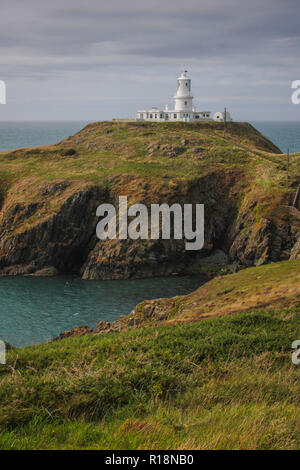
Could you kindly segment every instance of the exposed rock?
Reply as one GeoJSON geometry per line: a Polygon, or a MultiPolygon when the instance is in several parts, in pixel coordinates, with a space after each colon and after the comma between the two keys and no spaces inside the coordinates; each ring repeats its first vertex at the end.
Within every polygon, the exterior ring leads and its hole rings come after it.
{"type": "Polygon", "coordinates": [[[77,151],[73,148],[69,148],[65,150],[62,153],[63,156],[73,156],[77,154],[77,151]]]}
{"type": "MultiPolygon", "coordinates": [[[[97,223],[96,208],[102,201],[115,203],[113,193],[104,195],[98,187],[89,185],[73,191],[69,183],[56,182],[42,186],[41,193],[46,198],[44,202],[24,204],[16,203],[8,207],[4,206],[0,228],[2,235],[0,242],[0,275],[20,275],[33,274],[51,266],[61,273],[80,273],[84,279],[123,279],[170,275],[173,272],[182,272],[191,262],[195,263],[195,253],[186,251],[183,240],[150,240],[146,241],[134,240],[111,240],[101,241],[96,238],[95,229],[97,223]],[[25,230],[13,231],[14,227],[20,226],[30,217],[36,217],[47,201],[47,197],[59,197],[64,198],[56,212],[43,219],[37,217],[37,221],[25,230]]],[[[255,221],[252,207],[247,207],[241,211],[238,218],[232,220],[232,214],[236,209],[237,199],[228,196],[233,190],[231,180],[223,181],[222,174],[216,173],[197,180],[193,185],[183,188],[179,185],[174,185],[165,202],[170,204],[177,199],[205,204],[205,247],[196,258],[201,266],[210,261],[202,256],[210,256],[215,246],[222,246],[223,252],[229,252],[230,263],[237,263],[245,266],[258,265],[273,261],[289,258],[292,249],[299,236],[299,220],[289,213],[276,222],[266,218],[255,221]]],[[[217,251],[211,259],[211,265],[216,261],[219,265],[221,253],[217,251]]],[[[48,270],[43,275],[51,275],[48,270]]],[[[226,255],[222,254],[225,263],[226,255]]]]}
{"type": "Polygon", "coordinates": [[[86,148],[89,150],[93,149],[94,150],[99,148],[99,144],[95,142],[94,143],[90,143],[86,144],[86,148]]]}
{"type": "Polygon", "coordinates": [[[81,272],[83,279],[101,279],[105,280],[112,279],[121,279],[138,278],[169,275],[175,271],[182,270],[187,262],[187,256],[184,251],[183,243],[168,242],[160,240],[142,243],[139,241],[133,241],[107,240],[105,243],[98,241],[83,266],[81,272]]]}
{"type": "Polygon", "coordinates": [[[223,251],[219,249],[218,249],[214,251],[207,257],[200,258],[198,261],[201,266],[206,266],[213,265],[224,266],[228,265],[229,261],[229,258],[227,254],[223,251]]]}
{"type": "Polygon", "coordinates": [[[274,218],[270,212],[270,218],[261,217],[259,220],[255,220],[255,202],[252,207],[245,208],[240,214],[239,218],[230,228],[227,235],[229,250],[230,261],[235,262],[237,261],[245,266],[260,265],[270,262],[289,259],[291,250],[299,236],[300,230],[300,225],[299,220],[290,212],[288,207],[282,206],[274,218]]]}
{"type": "Polygon", "coordinates": [[[170,158],[172,158],[176,157],[184,152],[186,150],[182,147],[178,146],[173,146],[170,151],[169,154],[170,158]]]}
{"type": "Polygon", "coordinates": [[[86,326],[81,326],[61,333],[55,340],[82,335],[91,334],[98,334],[112,332],[120,332],[125,330],[138,328],[142,325],[146,327],[148,323],[153,326],[167,320],[174,307],[176,301],[180,297],[176,297],[171,299],[158,299],[146,301],[139,304],[137,306],[128,316],[122,316],[118,319],[112,322],[102,320],[92,329],[86,326]]]}
{"type": "Polygon", "coordinates": [[[100,321],[96,326],[93,331],[95,333],[100,333],[109,330],[111,326],[111,322],[105,321],[100,321]]]}
{"type": "Polygon", "coordinates": [[[64,192],[65,190],[69,185],[70,184],[66,181],[58,181],[60,182],[44,183],[41,189],[41,195],[44,196],[52,196],[55,194],[64,192]]]}
{"type": "Polygon", "coordinates": [[[291,260],[300,259],[300,236],[298,240],[295,244],[291,251],[291,255],[290,258],[291,260]]]}
{"type": "Polygon", "coordinates": [[[81,325],[71,330],[67,330],[61,333],[60,334],[55,340],[62,339],[70,337],[81,336],[91,333],[92,333],[93,330],[87,326],[85,325],[81,325]]]}
{"type": "Polygon", "coordinates": [[[30,264],[19,264],[7,266],[1,269],[0,272],[0,276],[20,276],[29,275],[35,271],[36,267],[34,263],[30,264]]]}
{"type": "Polygon", "coordinates": [[[47,277],[56,276],[60,273],[59,272],[55,267],[51,266],[40,269],[29,275],[33,276],[42,277],[47,277]]]}
{"type": "MultiPolygon", "coordinates": [[[[80,190],[71,191],[65,198],[55,214],[39,219],[25,230],[11,231],[7,229],[17,224],[22,224],[26,214],[35,215],[34,210],[42,210],[43,204],[23,206],[4,208],[0,228],[2,235],[0,242],[0,274],[5,275],[31,274],[47,267],[54,265],[59,272],[78,272],[83,263],[86,259],[91,248],[90,244],[93,238],[96,240],[95,232],[96,220],[95,212],[101,198],[101,191],[97,187],[84,184],[80,190]]],[[[56,193],[58,189],[57,183],[53,188],[47,187],[47,194],[56,193]]],[[[64,190],[59,186],[60,191],[64,190]]]]}

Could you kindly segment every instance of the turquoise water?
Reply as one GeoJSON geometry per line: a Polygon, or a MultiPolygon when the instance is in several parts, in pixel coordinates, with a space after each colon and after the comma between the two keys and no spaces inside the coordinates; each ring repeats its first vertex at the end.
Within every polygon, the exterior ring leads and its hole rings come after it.
{"type": "Polygon", "coordinates": [[[159,278],[136,280],[108,281],[86,281],[73,277],[58,276],[50,278],[15,277],[0,278],[0,337],[15,346],[23,346],[45,341],[57,336],[61,332],[82,324],[93,327],[101,320],[113,320],[118,319],[120,315],[127,315],[141,300],[186,294],[199,287],[200,282],[186,277],[173,276],[169,278],[159,278]]]}

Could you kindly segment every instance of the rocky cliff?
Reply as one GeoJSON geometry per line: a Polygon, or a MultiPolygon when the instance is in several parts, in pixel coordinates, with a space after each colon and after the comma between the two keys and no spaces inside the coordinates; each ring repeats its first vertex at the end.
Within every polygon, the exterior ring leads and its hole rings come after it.
{"type": "Polygon", "coordinates": [[[163,275],[181,271],[192,265],[201,265],[201,259],[219,248],[228,254],[229,262],[241,266],[258,265],[295,257],[300,230],[299,207],[290,207],[299,179],[300,155],[291,156],[289,189],[285,185],[285,158],[276,147],[247,123],[228,123],[227,137],[223,137],[222,126],[217,123],[119,123],[103,122],[88,125],[81,132],[55,145],[30,149],[22,149],[0,154],[0,274],[5,275],[48,275],[58,273],[76,273],[87,279],[114,279],[163,275]],[[152,203],[203,203],[205,207],[205,247],[198,253],[185,251],[183,241],[149,240],[117,240],[99,241],[96,236],[96,209],[99,204],[110,202],[116,206],[119,195],[127,195],[129,204],[141,202],[148,206],[152,203]]]}

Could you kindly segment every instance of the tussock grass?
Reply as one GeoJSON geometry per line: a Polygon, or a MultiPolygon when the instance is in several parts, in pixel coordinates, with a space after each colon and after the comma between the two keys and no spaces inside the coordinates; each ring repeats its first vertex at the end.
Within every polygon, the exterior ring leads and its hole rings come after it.
{"type": "Polygon", "coordinates": [[[259,311],[190,323],[81,337],[9,351],[7,365],[0,368],[0,448],[68,449],[73,448],[110,449],[172,448],[185,449],[299,449],[300,437],[299,387],[300,383],[299,370],[291,361],[291,342],[300,335],[300,305],[291,308],[269,311],[259,311]]]}

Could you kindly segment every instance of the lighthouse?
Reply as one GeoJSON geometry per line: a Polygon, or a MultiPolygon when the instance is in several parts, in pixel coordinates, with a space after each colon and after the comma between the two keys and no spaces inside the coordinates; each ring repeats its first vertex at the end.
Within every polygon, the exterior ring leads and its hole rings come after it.
{"type": "Polygon", "coordinates": [[[164,109],[153,107],[148,110],[141,110],[137,112],[137,121],[152,121],[156,122],[169,121],[183,121],[187,122],[202,121],[207,121],[211,120],[210,115],[210,111],[196,111],[195,107],[193,107],[193,97],[191,93],[191,80],[188,76],[187,69],[180,74],[177,80],[177,91],[174,97],[175,102],[174,109],[170,109],[167,104],[164,109]]]}
{"type": "Polygon", "coordinates": [[[187,77],[187,72],[186,70],[177,78],[177,91],[174,97],[175,101],[175,111],[182,112],[189,112],[189,113],[193,112],[193,107],[192,103],[193,97],[191,94],[191,79],[187,77]]]}

